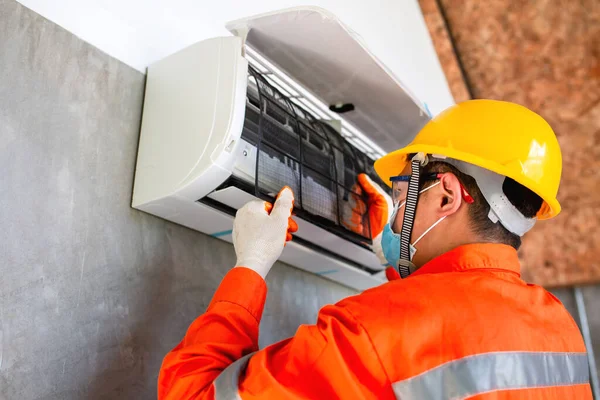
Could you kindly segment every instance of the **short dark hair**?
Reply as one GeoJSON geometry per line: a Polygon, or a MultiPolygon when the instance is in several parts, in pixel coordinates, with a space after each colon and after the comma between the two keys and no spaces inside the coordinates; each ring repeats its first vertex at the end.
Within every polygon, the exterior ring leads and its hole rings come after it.
{"type": "MultiPolygon", "coordinates": [[[[490,207],[480,190],[474,178],[461,172],[454,166],[444,162],[438,161],[434,161],[427,164],[424,168],[424,173],[444,173],[449,172],[454,174],[472,197],[474,201],[468,208],[472,230],[486,241],[507,244],[518,250],[521,245],[521,238],[517,235],[510,232],[499,222],[495,223],[490,220],[488,216],[490,207]]],[[[509,201],[527,218],[533,218],[537,213],[543,204],[543,200],[533,192],[512,179],[507,177],[503,184],[503,191],[509,201]]],[[[423,187],[433,182],[422,182],[423,187]]]]}

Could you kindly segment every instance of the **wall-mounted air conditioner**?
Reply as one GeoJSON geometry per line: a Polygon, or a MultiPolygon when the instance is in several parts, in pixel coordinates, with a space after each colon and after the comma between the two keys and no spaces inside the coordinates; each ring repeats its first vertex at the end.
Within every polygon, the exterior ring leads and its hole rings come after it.
{"type": "Polygon", "coordinates": [[[368,206],[355,186],[357,175],[363,171],[378,181],[371,166],[375,158],[408,143],[429,117],[395,77],[372,55],[355,34],[334,17],[320,8],[300,8],[250,18],[227,25],[234,36],[209,39],[193,45],[150,66],[148,71],[133,200],[133,207],[230,242],[233,217],[237,209],[253,198],[271,200],[284,185],[290,186],[296,194],[295,208],[299,230],[282,254],[281,261],[358,289],[371,287],[383,281],[382,268],[369,247],[368,206]],[[326,105],[341,105],[338,110],[351,110],[341,114],[332,113],[326,105]],[[347,222],[352,218],[362,220],[362,230],[347,222]]]}

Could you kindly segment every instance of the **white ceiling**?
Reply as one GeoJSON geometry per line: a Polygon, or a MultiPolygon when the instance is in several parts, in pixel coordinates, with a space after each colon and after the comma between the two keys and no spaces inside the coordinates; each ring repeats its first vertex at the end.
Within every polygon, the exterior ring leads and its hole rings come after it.
{"type": "Polygon", "coordinates": [[[230,35],[224,26],[227,22],[253,15],[301,5],[317,6],[327,9],[358,34],[369,49],[406,85],[409,90],[435,114],[454,103],[422,16],[417,0],[314,0],[310,2],[294,0],[62,0],[19,0],[22,4],[61,26],[110,55],[143,72],[149,64],[193,43],[215,36],[230,35]]]}

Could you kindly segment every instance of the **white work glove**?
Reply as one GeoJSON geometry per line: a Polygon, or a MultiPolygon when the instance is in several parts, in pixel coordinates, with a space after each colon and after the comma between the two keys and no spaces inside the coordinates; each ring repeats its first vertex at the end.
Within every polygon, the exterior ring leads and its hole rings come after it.
{"type": "Polygon", "coordinates": [[[298,227],[291,217],[294,201],[294,195],[290,187],[285,187],[278,195],[274,206],[270,203],[258,200],[250,202],[236,212],[232,236],[237,258],[236,267],[245,267],[253,270],[258,273],[264,279],[274,263],[280,256],[287,241],[292,239],[291,233],[297,231],[298,227]]]}

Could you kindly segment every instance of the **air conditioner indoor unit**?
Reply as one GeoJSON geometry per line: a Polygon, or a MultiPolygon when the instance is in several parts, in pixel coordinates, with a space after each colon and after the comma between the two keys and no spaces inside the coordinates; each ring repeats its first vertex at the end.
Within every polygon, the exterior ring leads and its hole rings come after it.
{"type": "Polygon", "coordinates": [[[295,212],[299,229],[282,254],[281,261],[360,290],[380,284],[384,279],[382,267],[369,247],[368,205],[356,186],[357,174],[365,172],[378,182],[372,167],[375,158],[408,143],[429,118],[419,103],[390,71],[370,53],[357,36],[332,15],[319,8],[295,8],[236,21],[227,25],[233,36],[209,39],[195,44],[148,67],[145,98],[133,197],[133,207],[230,242],[234,213],[248,201],[257,198],[272,200],[283,186],[290,186],[296,195],[295,212]],[[362,229],[348,223],[351,218],[362,221],[362,229]]]}

